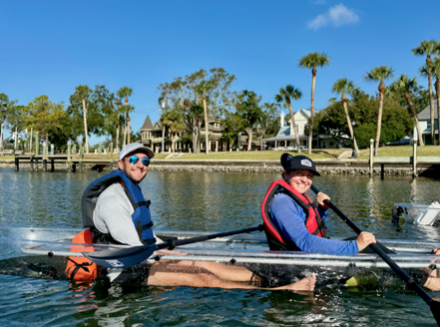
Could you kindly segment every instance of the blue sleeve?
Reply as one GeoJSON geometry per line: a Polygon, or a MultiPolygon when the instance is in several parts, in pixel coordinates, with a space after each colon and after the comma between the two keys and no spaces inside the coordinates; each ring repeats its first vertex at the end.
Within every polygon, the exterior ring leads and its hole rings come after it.
{"type": "Polygon", "coordinates": [[[323,238],[310,234],[306,228],[305,223],[305,215],[300,207],[288,196],[284,194],[277,194],[272,200],[269,207],[270,212],[273,218],[273,222],[286,241],[296,244],[302,251],[315,253],[332,254],[355,254],[359,253],[356,241],[339,241],[323,238]]]}
{"type": "Polygon", "coordinates": [[[320,206],[318,204],[318,206],[317,210],[323,222],[324,221],[325,221],[327,217],[328,213],[328,209],[324,209],[320,206]]]}

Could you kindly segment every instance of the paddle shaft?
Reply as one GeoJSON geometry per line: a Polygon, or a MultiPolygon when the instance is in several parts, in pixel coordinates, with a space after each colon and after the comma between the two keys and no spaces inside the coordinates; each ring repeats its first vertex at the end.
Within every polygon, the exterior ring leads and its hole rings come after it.
{"type": "MultiPolygon", "coordinates": [[[[395,272],[404,280],[408,287],[414,290],[432,309],[432,305],[435,301],[418,285],[416,281],[409,276],[376,244],[373,243],[369,245],[390,267],[395,272]]],[[[339,217],[351,227],[353,231],[359,235],[362,231],[344,214],[329,200],[325,200],[325,204],[331,208],[339,217]]],[[[312,191],[318,194],[319,190],[314,186],[311,186],[312,191]]],[[[435,317],[437,321],[437,317],[435,316],[435,317]]]]}
{"type": "Polygon", "coordinates": [[[231,231],[201,236],[180,240],[169,240],[163,243],[156,244],[156,250],[165,249],[169,249],[171,250],[178,246],[199,242],[205,241],[216,238],[229,236],[243,233],[247,233],[255,231],[260,231],[264,230],[263,224],[255,227],[238,230],[231,231]]]}

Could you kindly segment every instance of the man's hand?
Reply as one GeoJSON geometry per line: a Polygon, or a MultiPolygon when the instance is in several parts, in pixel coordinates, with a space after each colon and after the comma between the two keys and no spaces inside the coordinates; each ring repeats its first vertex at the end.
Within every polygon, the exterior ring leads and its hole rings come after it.
{"type": "Polygon", "coordinates": [[[432,250],[432,254],[439,255],[440,255],[440,248],[435,248],[432,250]]]}
{"type": "Polygon", "coordinates": [[[369,245],[376,242],[375,236],[371,233],[367,232],[361,232],[356,240],[359,252],[360,252],[366,248],[369,245]]]}
{"type": "Polygon", "coordinates": [[[330,197],[327,195],[321,192],[319,192],[316,199],[319,206],[320,206],[325,210],[327,210],[329,207],[323,202],[326,200],[330,200],[330,197]]]}

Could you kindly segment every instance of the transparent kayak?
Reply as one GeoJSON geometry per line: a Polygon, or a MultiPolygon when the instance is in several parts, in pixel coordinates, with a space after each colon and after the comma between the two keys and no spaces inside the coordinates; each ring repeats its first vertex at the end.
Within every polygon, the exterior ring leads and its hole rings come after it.
{"type": "MultiPolygon", "coordinates": [[[[269,285],[274,285],[283,281],[288,282],[315,272],[320,278],[340,280],[368,270],[381,271],[391,271],[378,255],[372,254],[340,255],[297,252],[269,251],[264,233],[257,232],[249,234],[242,234],[216,239],[206,242],[196,243],[177,248],[164,254],[156,253],[138,266],[150,266],[155,262],[165,260],[207,262],[214,262],[225,265],[245,267],[255,274],[267,279],[269,285]]],[[[127,246],[107,245],[73,244],[70,239],[83,229],[11,228],[7,230],[0,228],[0,241],[12,240],[19,245],[19,251],[12,251],[7,255],[8,259],[0,261],[0,273],[11,273],[22,274],[16,266],[25,264],[27,270],[35,271],[31,275],[45,276],[52,277],[43,267],[54,267],[60,277],[66,264],[66,257],[84,256],[81,251],[91,252],[116,249],[127,246]],[[42,267],[43,271],[38,271],[38,266],[42,267]]],[[[407,240],[378,240],[385,246],[396,253],[389,256],[403,269],[415,269],[433,267],[432,264],[440,264],[440,256],[431,255],[432,248],[440,247],[440,242],[417,241],[407,240]]],[[[156,231],[156,235],[163,240],[174,239],[183,239],[214,233],[197,231],[156,231]]],[[[134,270],[129,270],[128,274],[134,274],[134,270]]],[[[5,259],[5,253],[1,254],[5,259]]]]}

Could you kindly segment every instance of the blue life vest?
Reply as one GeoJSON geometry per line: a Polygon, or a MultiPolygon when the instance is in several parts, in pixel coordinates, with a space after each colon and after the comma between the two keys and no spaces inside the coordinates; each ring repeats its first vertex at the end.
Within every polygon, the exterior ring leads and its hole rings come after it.
{"type": "Polygon", "coordinates": [[[122,180],[125,185],[122,185],[134,209],[132,219],[141,241],[146,245],[154,244],[155,240],[152,227],[153,225],[149,208],[150,201],[146,201],[140,188],[129,179],[124,172],[119,169],[98,179],[90,184],[85,191],[82,197],[81,204],[81,210],[83,223],[83,227],[89,227],[93,233],[93,243],[119,243],[109,234],[105,234],[98,231],[95,226],[93,220],[93,215],[99,195],[112,184],[118,183],[122,180]]]}

